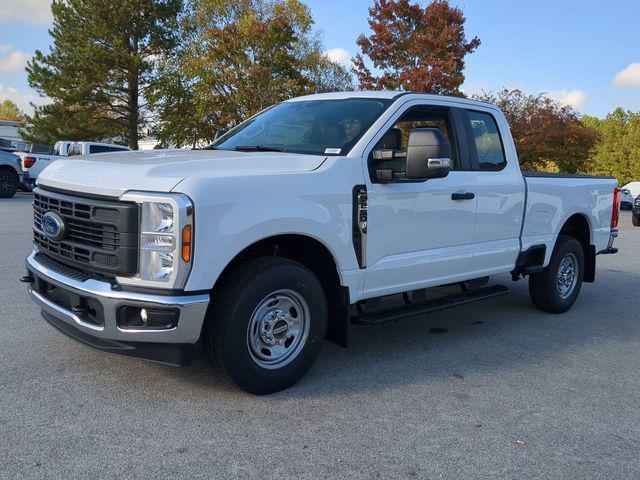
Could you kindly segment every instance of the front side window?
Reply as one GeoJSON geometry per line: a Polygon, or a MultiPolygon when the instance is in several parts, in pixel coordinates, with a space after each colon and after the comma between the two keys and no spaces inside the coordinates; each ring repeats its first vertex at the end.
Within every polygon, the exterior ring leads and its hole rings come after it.
{"type": "Polygon", "coordinates": [[[355,99],[298,101],[281,103],[244,122],[214,142],[213,147],[224,150],[278,150],[288,152],[321,155],[346,155],[360,138],[387,107],[391,104],[392,100],[353,98],[355,99]]]}
{"type": "Polygon", "coordinates": [[[375,171],[386,170],[389,176],[397,181],[403,181],[406,168],[406,155],[409,136],[415,128],[435,128],[441,131],[450,143],[450,158],[451,170],[461,170],[456,140],[449,110],[430,106],[419,106],[408,109],[382,137],[372,150],[393,150],[395,158],[388,160],[375,160],[371,154],[369,160],[371,178],[376,178],[375,171]]]}
{"type": "Polygon", "coordinates": [[[487,113],[475,111],[468,111],[468,117],[470,124],[476,150],[479,169],[487,171],[495,171],[500,170],[506,166],[506,161],[503,146],[496,121],[493,116],[487,113]]]}

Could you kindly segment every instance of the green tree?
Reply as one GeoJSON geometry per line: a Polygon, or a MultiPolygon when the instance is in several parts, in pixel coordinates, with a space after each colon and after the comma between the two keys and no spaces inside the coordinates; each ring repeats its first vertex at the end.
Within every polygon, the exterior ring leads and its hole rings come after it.
{"type": "Polygon", "coordinates": [[[355,71],[362,89],[380,89],[413,91],[459,95],[459,87],[464,81],[464,57],[475,50],[480,44],[480,40],[476,37],[467,42],[464,30],[465,17],[459,8],[450,6],[448,0],[435,0],[424,8],[418,3],[412,3],[408,0],[375,0],[373,6],[369,10],[370,18],[368,22],[373,33],[368,37],[363,34],[356,41],[363,51],[354,58],[355,71]],[[375,68],[380,71],[380,75],[374,75],[365,63],[364,55],[368,57],[375,68]]]}
{"type": "Polygon", "coordinates": [[[0,103],[0,120],[7,120],[14,121],[22,123],[26,121],[26,116],[14,102],[8,99],[0,103]]]}
{"type": "Polygon", "coordinates": [[[498,93],[488,92],[473,96],[474,99],[497,105],[504,113],[509,124],[521,165],[524,170],[548,170],[574,174],[585,170],[591,149],[598,141],[598,134],[582,122],[577,113],[571,107],[563,105],[543,95],[529,95],[519,90],[509,90],[505,88],[498,93]]]}
{"type": "Polygon", "coordinates": [[[590,174],[612,176],[618,179],[620,185],[640,180],[640,112],[636,113],[618,108],[613,112],[608,114],[604,119],[588,116],[583,117],[584,124],[599,133],[600,141],[593,147],[585,172],[590,174]]]}
{"type": "Polygon", "coordinates": [[[53,45],[47,54],[37,51],[27,66],[29,84],[43,95],[52,98],[51,104],[36,108],[27,136],[34,141],[50,143],[61,138],[80,140],[109,138],[119,140],[135,149],[138,145],[139,128],[145,121],[145,108],[143,97],[155,70],[154,63],[158,56],[168,55],[174,45],[178,34],[177,17],[183,0],[54,0],[51,8],[54,20],[50,33],[53,39],[53,45]]]}
{"type": "Polygon", "coordinates": [[[175,57],[164,59],[160,68],[161,72],[149,96],[152,106],[157,112],[159,138],[163,144],[189,145],[212,140],[218,130],[228,128],[269,106],[295,96],[328,91],[352,89],[350,73],[341,66],[331,61],[324,55],[321,41],[312,31],[313,21],[308,7],[298,0],[200,0],[193,3],[183,21],[183,42],[175,57]]]}

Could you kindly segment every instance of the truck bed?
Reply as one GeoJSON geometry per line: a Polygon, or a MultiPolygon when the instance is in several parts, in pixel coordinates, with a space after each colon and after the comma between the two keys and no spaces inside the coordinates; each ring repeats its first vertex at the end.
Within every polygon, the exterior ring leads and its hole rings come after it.
{"type": "Polygon", "coordinates": [[[545,266],[549,261],[558,233],[570,217],[580,215],[589,225],[591,233],[590,243],[595,246],[596,252],[606,249],[609,241],[613,204],[613,192],[618,180],[613,178],[574,174],[562,174],[542,172],[523,172],[526,189],[526,201],[524,221],[522,233],[522,249],[525,250],[530,247],[543,244],[547,246],[545,266]]]}

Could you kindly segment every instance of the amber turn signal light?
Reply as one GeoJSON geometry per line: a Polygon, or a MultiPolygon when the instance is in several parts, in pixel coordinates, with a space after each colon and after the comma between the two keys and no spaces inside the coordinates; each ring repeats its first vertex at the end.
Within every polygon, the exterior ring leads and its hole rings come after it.
{"type": "Polygon", "coordinates": [[[190,225],[186,225],[182,230],[182,251],[181,249],[182,259],[186,262],[190,262],[191,258],[192,242],[192,229],[190,225]]]}

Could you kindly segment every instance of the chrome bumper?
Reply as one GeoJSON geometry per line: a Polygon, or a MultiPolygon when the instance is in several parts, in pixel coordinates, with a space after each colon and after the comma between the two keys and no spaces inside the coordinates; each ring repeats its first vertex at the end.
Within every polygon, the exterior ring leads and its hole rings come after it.
{"type": "MultiPolygon", "coordinates": [[[[93,279],[78,280],[61,274],[39,263],[33,251],[26,259],[26,268],[34,280],[29,285],[29,294],[40,307],[46,320],[64,333],[88,345],[105,351],[162,361],[157,355],[145,355],[143,351],[153,351],[152,344],[173,345],[192,345],[198,342],[210,298],[208,294],[181,295],[176,296],[137,292],[113,290],[110,283],[93,279]],[[133,306],[143,308],[171,308],[179,310],[179,319],[176,327],[162,330],[122,329],[117,324],[117,312],[120,306],[133,306]],[[55,287],[73,294],[92,299],[100,304],[103,314],[103,321],[100,326],[83,320],[80,315],[59,305],[33,287],[38,278],[55,287]]],[[[164,363],[180,364],[185,363],[168,360],[164,363]]]]}

